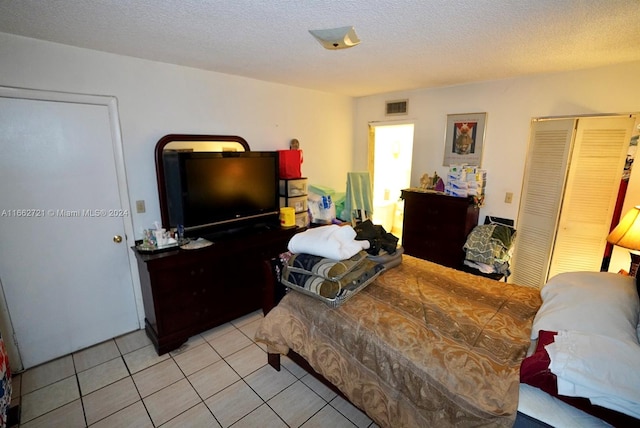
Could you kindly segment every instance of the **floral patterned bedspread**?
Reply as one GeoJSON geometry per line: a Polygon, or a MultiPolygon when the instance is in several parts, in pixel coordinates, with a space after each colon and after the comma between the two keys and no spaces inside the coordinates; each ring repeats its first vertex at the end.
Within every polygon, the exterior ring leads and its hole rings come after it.
{"type": "Polygon", "coordinates": [[[400,266],[385,272],[375,281],[339,308],[333,309],[318,300],[296,292],[289,292],[278,305],[267,314],[256,333],[257,340],[267,344],[270,352],[286,354],[291,349],[305,358],[313,368],[334,384],[357,406],[382,427],[471,426],[513,426],[517,410],[520,364],[528,348],[532,320],[541,303],[538,289],[499,282],[469,274],[405,255],[400,266]]]}

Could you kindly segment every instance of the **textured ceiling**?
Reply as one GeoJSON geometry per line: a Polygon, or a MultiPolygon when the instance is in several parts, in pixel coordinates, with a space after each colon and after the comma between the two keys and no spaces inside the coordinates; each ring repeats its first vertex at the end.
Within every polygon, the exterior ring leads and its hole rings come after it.
{"type": "Polygon", "coordinates": [[[70,45],[324,91],[356,96],[410,89],[443,86],[541,73],[565,71],[640,60],[640,0],[245,0],[0,0],[0,31],[70,45]],[[342,50],[325,50],[307,30],[352,26],[362,42],[354,47],[342,50]]]}

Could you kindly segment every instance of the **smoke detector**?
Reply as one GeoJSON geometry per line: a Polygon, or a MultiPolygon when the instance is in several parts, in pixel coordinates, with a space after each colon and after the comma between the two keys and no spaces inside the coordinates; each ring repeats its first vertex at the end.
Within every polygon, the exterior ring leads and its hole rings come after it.
{"type": "Polygon", "coordinates": [[[356,34],[353,26],[346,26],[348,27],[343,27],[331,29],[309,30],[309,31],[318,41],[324,48],[331,50],[343,49],[353,47],[360,43],[360,40],[356,34]]]}

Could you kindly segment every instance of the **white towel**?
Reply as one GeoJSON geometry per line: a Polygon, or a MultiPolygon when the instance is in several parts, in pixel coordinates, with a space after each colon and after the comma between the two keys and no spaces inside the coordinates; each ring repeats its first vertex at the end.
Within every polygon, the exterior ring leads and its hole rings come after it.
{"type": "Polygon", "coordinates": [[[355,239],[356,233],[352,226],[348,226],[328,225],[309,229],[301,233],[296,234],[289,242],[288,247],[289,251],[299,254],[304,253],[323,257],[334,260],[345,260],[350,258],[362,250],[367,250],[370,246],[369,241],[365,240],[360,241],[355,239]]]}
{"type": "Polygon", "coordinates": [[[605,336],[575,331],[560,330],[554,339],[554,343],[545,346],[551,361],[549,368],[557,377],[558,393],[563,395],[589,398],[592,403],[630,415],[636,418],[640,418],[640,346],[636,343],[605,336]]]}

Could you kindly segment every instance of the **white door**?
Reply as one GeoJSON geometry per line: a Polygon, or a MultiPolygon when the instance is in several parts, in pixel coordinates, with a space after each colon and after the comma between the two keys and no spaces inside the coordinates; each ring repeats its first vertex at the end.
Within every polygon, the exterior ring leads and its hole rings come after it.
{"type": "Polygon", "coordinates": [[[517,224],[517,232],[512,261],[512,274],[509,280],[517,284],[541,287],[546,281],[555,238],[556,228],[565,187],[566,176],[574,134],[576,120],[572,118],[554,120],[534,121],[531,126],[530,139],[517,224]]]}
{"type": "Polygon", "coordinates": [[[562,272],[575,271],[600,271],[607,238],[609,233],[635,119],[634,117],[624,116],[622,117],[596,117],[579,119],[567,178],[567,182],[558,223],[556,238],[551,258],[548,277],[550,278],[562,272]]]}
{"type": "Polygon", "coordinates": [[[126,233],[131,227],[130,213],[121,199],[122,177],[115,160],[119,146],[115,143],[113,110],[106,105],[0,97],[0,262],[0,277],[23,368],[25,369],[139,328],[139,324],[126,233]]]}

